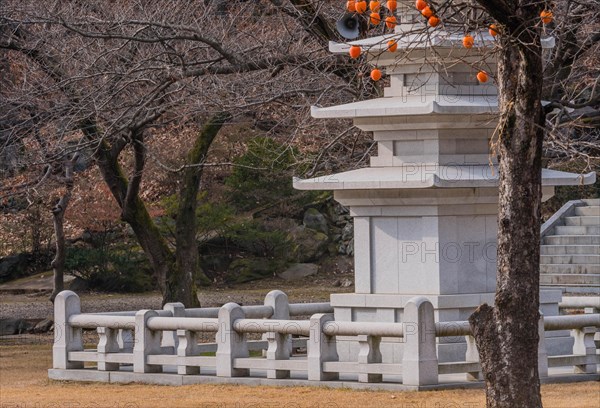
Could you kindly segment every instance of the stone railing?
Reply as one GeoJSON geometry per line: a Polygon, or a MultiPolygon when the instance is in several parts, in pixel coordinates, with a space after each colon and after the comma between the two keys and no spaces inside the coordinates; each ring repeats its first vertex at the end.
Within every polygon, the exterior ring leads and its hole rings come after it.
{"type": "MultiPolygon", "coordinates": [[[[286,295],[279,291],[271,291],[266,297],[264,306],[245,306],[229,303],[220,308],[186,309],[180,304],[166,304],[163,311],[146,310],[108,314],[81,314],[79,296],[69,291],[63,291],[55,299],[55,342],[53,351],[54,367],[49,373],[51,378],[118,382],[147,381],[174,384],[187,383],[183,376],[191,382],[200,382],[210,376],[219,379],[253,377],[275,380],[293,378],[312,384],[329,384],[333,381],[368,383],[391,382],[409,387],[436,386],[443,375],[466,374],[462,381],[478,380],[481,376],[477,350],[468,322],[435,322],[433,305],[424,297],[413,298],[404,307],[403,323],[347,322],[335,321],[329,304],[289,304],[286,295]],[[440,363],[437,357],[437,338],[459,336],[466,337],[467,347],[464,361],[440,363]],[[401,364],[382,363],[381,338],[402,338],[404,351],[401,364]],[[340,361],[336,349],[336,336],[354,336],[359,346],[356,361],[340,361]],[[83,329],[95,329],[100,337],[96,349],[84,349],[83,329]],[[200,334],[214,336],[214,343],[198,343],[200,334]],[[300,356],[291,350],[297,347],[307,347],[306,355],[300,356]],[[291,316],[309,316],[307,320],[290,320],[291,316]],[[248,340],[250,333],[255,335],[263,340],[248,340]],[[84,368],[84,363],[96,363],[95,367],[84,368]],[[263,352],[251,357],[252,350],[263,352]]],[[[600,326],[600,314],[581,315],[542,317],[540,321],[539,368],[541,377],[548,377],[548,368],[569,367],[579,374],[595,374],[600,360],[592,338],[600,326]],[[571,355],[547,357],[544,331],[570,330],[575,342],[571,355]]]]}

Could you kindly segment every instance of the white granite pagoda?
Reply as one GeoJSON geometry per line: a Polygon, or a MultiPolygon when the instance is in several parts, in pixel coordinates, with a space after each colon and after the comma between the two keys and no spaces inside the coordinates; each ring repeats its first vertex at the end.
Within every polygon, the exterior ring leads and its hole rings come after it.
{"type": "MultiPolygon", "coordinates": [[[[335,199],[349,209],[354,221],[355,275],[355,293],[330,295],[336,321],[401,322],[405,303],[414,295],[424,295],[433,303],[437,321],[466,320],[476,307],[485,302],[493,304],[495,291],[498,196],[498,174],[488,145],[497,125],[497,90],[492,80],[485,84],[477,83],[476,74],[481,68],[493,75],[496,62],[489,57],[486,65],[481,64],[482,55],[489,52],[494,40],[487,32],[477,34],[475,47],[469,50],[462,47],[462,33],[452,34],[439,27],[422,34],[423,23],[418,20],[412,2],[399,4],[398,16],[402,19],[394,34],[342,44],[330,43],[332,53],[347,53],[350,45],[361,45],[369,62],[384,69],[391,81],[382,98],[329,107],[312,107],[312,116],[316,118],[352,118],[354,126],[373,133],[378,148],[377,155],[371,158],[370,167],[311,179],[294,179],[294,188],[302,190],[333,190],[335,199]],[[387,40],[398,39],[398,50],[394,53],[387,51],[387,40]]],[[[581,175],[544,169],[543,174],[543,200],[553,197],[554,186],[594,183],[595,174],[581,175]]],[[[438,353],[440,361],[463,360],[466,347],[462,337],[439,340],[438,353]]],[[[571,348],[572,343],[567,332],[555,332],[547,341],[548,353],[559,354],[571,348]]],[[[391,362],[402,362],[402,346],[398,339],[383,339],[381,349],[391,362]]],[[[546,315],[557,315],[561,291],[542,292],[542,312],[546,315]]],[[[354,339],[341,337],[337,339],[340,359],[352,360],[358,349],[354,339]]],[[[552,47],[551,39],[544,46],[552,47]]]]}

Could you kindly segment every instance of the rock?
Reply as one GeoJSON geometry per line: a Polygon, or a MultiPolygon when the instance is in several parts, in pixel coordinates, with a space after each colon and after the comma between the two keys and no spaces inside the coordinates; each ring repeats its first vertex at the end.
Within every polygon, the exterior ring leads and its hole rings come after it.
{"type": "Polygon", "coordinates": [[[327,221],[324,215],[317,210],[313,208],[309,208],[304,214],[303,221],[303,225],[308,228],[321,232],[325,234],[328,234],[329,229],[327,221]]]}
{"type": "Polygon", "coordinates": [[[30,254],[22,253],[21,254],[0,258],[0,283],[2,283],[17,279],[23,277],[27,275],[27,270],[29,266],[32,261],[32,257],[30,254]]]}
{"type": "Polygon", "coordinates": [[[45,333],[52,330],[53,328],[54,322],[50,319],[45,319],[39,322],[34,326],[32,331],[35,333],[45,333]]]}
{"type": "Polygon", "coordinates": [[[353,256],[354,254],[354,239],[351,239],[349,243],[347,244],[346,249],[346,254],[349,256],[353,256]]]}
{"type": "Polygon", "coordinates": [[[82,292],[89,290],[90,287],[89,282],[77,276],[68,284],[68,289],[77,293],[82,292]]]}
{"type": "Polygon", "coordinates": [[[343,255],[347,254],[346,253],[346,247],[343,243],[339,243],[339,245],[337,247],[337,253],[343,255]]]}
{"type": "Polygon", "coordinates": [[[277,275],[285,280],[292,281],[299,280],[308,276],[314,275],[318,272],[319,266],[315,264],[311,263],[297,263],[293,264],[284,271],[277,275]]]}
{"type": "Polygon", "coordinates": [[[344,227],[342,231],[341,239],[344,241],[348,241],[352,239],[354,235],[353,232],[353,224],[351,223],[347,223],[344,227]]]}
{"type": "Polygon", "coordinates": [[[0,335],[12,335],[25,333],[31,329],[31,325],[27,321],[23,319],[18,319],[9,318],[5,319],[0,319],[0,335]]]}
{"type": "Polygon", "coordinates": [[[255,257],[251,258],[238,259],[232,262],[229,266],[227,273],[228,280],[237,283],[242,283],[273,276],[280,265],[275,261],[265,258],[255,257]]]}
{"type": "Polygon", "coordinates": [[[291,262],[302,263],[308,263],[316,261],[326,253],[328,249],[328,238],[325,234],[303,226],[298,226],[291,230],[288,236],[293,245],[292,252],[289,257],[291,262]]]}
{"type": "Polygon", "coordinates": [[[339,286],[346,288],[344,287],[349,287],[353,286],[353,282],[349,279],[344,279],[341,283],[341,285],[339,286]]]}
{"type": "Polygon", "coordinates": [[[332,284],[333,287],[339,287],[341,286],[341,282],[339,279],[334,282],[332,284]]]}

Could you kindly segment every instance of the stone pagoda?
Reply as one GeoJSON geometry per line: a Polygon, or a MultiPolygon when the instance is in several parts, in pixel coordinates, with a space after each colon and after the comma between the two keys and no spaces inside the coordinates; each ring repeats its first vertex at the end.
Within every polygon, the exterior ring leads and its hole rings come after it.
{"type": "MultiPolygon", "coordinates": [[[[344,44],[330,43],[330,52],[347,55],[350,45],[360,45],[368,62],[385,70],[390,82],[381,98],[329,107],[312,107],[312,116],[316,118],[351,118],[355,127],[372,133],[377,145],[377,155],[370,158],[370,167],[309,179],[294,179],[294,188],[301,190],[333,190],[335,199],[349,209],[354,221],[355,293],[330,295],[336,321],[402,322],[404,305],[412,296],[423,295],[435,305],[436,321],[465,321],[476,307],[485,302],[493,304],[495,291],[498,196],[498,174],[489,145],[498,122],[497,89],[492,80],[482,85],[475,76],[481,68],[493,77],[496,62],[489,57],[485,66],[481,56],[490,52],[494,39],[487,32],[475,34],[475,46],[471,49],[462,48],[462,33],[448,33],[440,26],[423,34],[423,20],[414,10],[413,3],[398,2],[398,24],[395,33],[344,44]],[[389,39],[398,39],[398,50],[393,53],[386,50],[389,39]]],[[[593,183],[593,175],[584,176],[545,169],[543,173],[543,201],[553,196],[555,186],[593,183]]],[[[463,337],[439,339],[438,354],[440,361],[463,360],[466,347],[463,337]]],[[[549,354],[568,352],[572,343],[566,332],[555,332],[546,340],[549,354]]],[[[384,339],[380,349],[389,362],[401,362],[402,348],[401,339],[384,339]]],[[[561,291],[543,291],[541,310],[546,315],[557,315],[561,291]]],[[[352,360],[358,351],[355,339],[339,337],[337,341],[340,359],[352,360]]],[[[544,46],[552,46],[550,39],[544,46]]]]}

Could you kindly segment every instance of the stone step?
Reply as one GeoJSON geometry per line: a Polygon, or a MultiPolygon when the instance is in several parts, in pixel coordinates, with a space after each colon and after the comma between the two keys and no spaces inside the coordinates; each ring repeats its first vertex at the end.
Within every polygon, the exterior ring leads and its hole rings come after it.
{"type": "Polygon", "coordinates": [[[561,290],[565,296],[565,294],[584,295],[589,295],[596,296],[600,295],[600,285],[595,286],[587,285],[582,286],[576,285],[563,285],[547,284],[541,285],[541,289],[548,289],[561,290]]]}
{"type": "Polygon", "coordinates": [[[587,206],[600,206],[600,198],[597,198],[593,199],[585,199],[581,201],[583,201],[585,202],[587,206]]]}
{"type": "Polygon", "coordinates": [[[600,216],[600,206],[583,206],[581,207],[576,207],[575,210],[575,214],[579,216],[600,216]]]}
{"type": "Polygon", "coordinates": [[[581,255],[579,254],[588,255],[600,255],[600,245],[541,245],[541,255],[581,255]]]}
{"type": "Polygon", "coordinates": [[[584,285],[589,286],[588,291],[593,292],[593,288],[600,287],[600,274],[550,274],[546,275],[540,275],[540,285],[584,285]]]}
{"type": "Polygon", "coordinates": [[[600,274],[600,264],[592,265],[568,264],[540,264],[540,273],[545,274],[600,274]]]}
{"type": "Polygon", "coordinates": [[[600,265],[600,255],[590,255],[584,254],[586,255],[541,255],[541,264],[566,264],[589,265],[600,265]]]}
{"type": "Polygon", "coordinates": [[[600,225],[587,225],[585,226],[559,226],[555,227],[555,231],[554,231],[556,235],[596,235],[600,234],[600,225]]]}
{"type": "Polygon", "coordinates": [[[544,237],[544,243],[550,245],[600,245],[600,235],[552,235],[544,237]]]}
{"type": "Polygon", "coordinates": [[[576,216],[572,217],[565,217],[564,220],[566,226],[600,226],[600,216],[576,216]]]}

